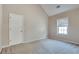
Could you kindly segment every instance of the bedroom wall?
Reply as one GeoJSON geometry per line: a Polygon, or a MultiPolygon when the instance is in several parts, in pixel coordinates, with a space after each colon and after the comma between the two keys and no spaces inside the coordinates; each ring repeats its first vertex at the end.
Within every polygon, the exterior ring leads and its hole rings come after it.
{"type": "Polygon", "coordinates": [[[28,5],[30,4],[24,5],[15,5],[17,4],[13,5],[12,4],[8,5],[3,5],[3,28],[2,33],[3,31],[2,36],[2,41],[3,45],[8,45],[9,43],[9,16],[8,18],[9,13],[14,13],[24,15],[24,42],[27,42],[41,39],[46,38],[47,34],[47,23],[48,17],[42,8],[38,5],[28,5]]]}
{"type": "Polygon", "coordinates": [[[2,43],[2,5],[0,5],[0,47],[2,43]]]}
{"type": "Polygon", "coordinates": [[[79,8],[77,9],[76,9],[69,11],[58,14],[59,15],[50,16],[48,22],[48,38],[53,39],[65,41],[69,42],[78,43],[79,45],[79,8]],[[57,33],[56,22],[58,18],[62,18],[63,17],[68,17],[69,19],[68,33],[68,35],[57,35],[57,33]]]}

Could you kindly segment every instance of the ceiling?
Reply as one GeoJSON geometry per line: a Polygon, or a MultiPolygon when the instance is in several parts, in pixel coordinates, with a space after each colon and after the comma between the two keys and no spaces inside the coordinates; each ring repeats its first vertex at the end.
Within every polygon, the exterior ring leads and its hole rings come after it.
{"type": "Polygon", "coordinates": [[[77,8],[79,8],[79,4],[61,4],[60,3],[60,8],[56,8],[59,4],[42,4],[41,6],[45,11],[48,15],[48,16],[52,16],[63,12],[77,8]]]}

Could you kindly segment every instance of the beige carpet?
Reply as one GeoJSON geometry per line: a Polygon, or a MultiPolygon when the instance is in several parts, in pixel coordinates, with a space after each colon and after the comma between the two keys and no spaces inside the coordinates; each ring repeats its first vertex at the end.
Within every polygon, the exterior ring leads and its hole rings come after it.
{"type": "Polygon", "coordinates": [[[7,53],[6,54],[10,53],[11,55],[11,53],[14,54],[12,53],[17,54],[75,54],[79,53],[79,47],[71,44],[66,43],[59,41],[48,39],[45,39],[37,41],[30,43],[26,43],[20,44],[10,47],[5,48],[3,51],[3,53],[7,53]]]}

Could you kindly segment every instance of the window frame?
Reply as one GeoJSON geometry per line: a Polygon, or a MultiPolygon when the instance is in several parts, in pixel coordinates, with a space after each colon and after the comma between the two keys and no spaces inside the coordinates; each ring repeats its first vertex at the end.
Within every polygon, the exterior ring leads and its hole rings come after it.
{"type": "Polygon", "coordinates": [[[57,19],[57,31],[57,35],[68,35],[68,26],[69,24],[68,25],[69,20],[68,22],[68,17],[64,17],[64,18],[57,19]],[[63,28],[63,29],[61,29],[63,32],[61,34],[59,31],[59,27],[61,27],[63,28]],[[67,33],[65,33],[64,30],[64,28],[62,27],[66,27],[67,27],[66,31],[67,33]],[[59,23],[61,23],[61,26],[58,24],[59,23]],[[64,20],[63,21],[63,22],[60,21],[64,20]],[[65,22],[66,20],[66,24],[65,22]]]}

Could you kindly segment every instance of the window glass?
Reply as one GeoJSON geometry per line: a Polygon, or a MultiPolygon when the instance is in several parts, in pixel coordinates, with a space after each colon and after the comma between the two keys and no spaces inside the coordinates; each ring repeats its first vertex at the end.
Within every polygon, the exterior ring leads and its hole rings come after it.
{"type": "Polygon", "coordinates": [[[66,17],[67,18],[58,19],[57,22],[57,34],[62,34],[67,35],[68,33],[68,18],[66,17]]]}

